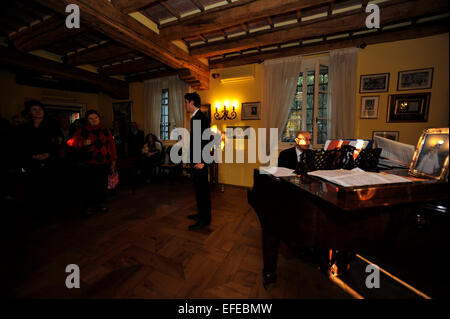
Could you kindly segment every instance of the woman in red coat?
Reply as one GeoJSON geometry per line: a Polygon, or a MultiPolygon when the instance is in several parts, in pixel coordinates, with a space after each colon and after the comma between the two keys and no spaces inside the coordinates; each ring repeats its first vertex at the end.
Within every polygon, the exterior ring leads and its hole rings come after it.
{"type": "Polygon", "coordinates": [[[108,176],[114,167],[117,159],[116,149],[113,137],[109,129],[100,124],[100,115],[94,110],[90,110],[86,112],[87,125],[77,130],[74,135],[67,143],[70,147],[83,148],[86,154],[86,177],[84,181],[85,198],[87,213],[91,213],[99,210],[105,213],[109,211],[105,203],[107,194],[108,176]]]}

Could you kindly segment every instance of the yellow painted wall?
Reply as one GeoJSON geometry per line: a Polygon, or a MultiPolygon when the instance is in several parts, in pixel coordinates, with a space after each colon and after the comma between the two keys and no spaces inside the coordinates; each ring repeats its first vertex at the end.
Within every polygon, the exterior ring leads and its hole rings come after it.
{"type": "Polygon", "coordinates": [[[137,123],[139,129],[144,130],[144,86],[143,82],[136,82],[129,85],[130,94],[129,99],[123,100],[112,99],[109,95],[101,94],[100,103],[100,107],[105,119],[108,123],[112,123],[113,117],[113,112],[112,103],[131,101],[133,102],[132,107],[132,120],[137,123]]]}
{"type": "Polygon", "coordinates": [[[389,93],[357,94],[356,99],[356,112],[355,135],[360,138],[372,138],[372,131],[400,131],[399,140],[404,143],[416,145],[422,130],[428,127],[444,127],[449,126],[449,33],[430,37],[372,45],[359,50],[357,74],[357,89],[359,93],[359,79],[361,74],[390,73],[389,93]],[[420,93],[422,92],[431,92],[431,98],[428,118],[428,122],[404,123],[387,123],[388,97],[391,94],[420,93]],[[397,91],[398,71],[419,69],[434,67],[432,89],[424,90],[397,91]],[[380,96],[378,119],[360,119],[361,96],[380,96]]]}
{"type": "MultiPolygon", "coordinates": [[[[211,125],[217,125],[218,129],[225,133],[226,126],[250,126],[256,129],[260,126],[260,120],[251,120],[241,121],[241,103],[250,102],[261,102],[262,92],[263,68],[263,64],[255,64],[255,78],[250,80],[221,84],[220,77],[216,79],[210,78],[210,90],[199,91],[202,100],[202,104],[211,104],[211,112],[214,113],[216,103],[222,104],[228,101],[230,105],[236,103],[238,106],[237,111],[237,118],[234,120],[222,120],[218,121],[213,118],[211,125]]],[[[260,165],[256,163],[243,163],[229,164],[223,163],[219,165],[219,182],[227,184],[246,186],[250,187],[253,186],[253,169],[260,165]]],[[[210,72],[220,74],[224,69],[215,69],[210,72]]],[[[244,153],[247,153],[247,142],[245,139],[244,144],[244,153]]],[[[234,152],[236,155],[236,145],[234,152]]]]}

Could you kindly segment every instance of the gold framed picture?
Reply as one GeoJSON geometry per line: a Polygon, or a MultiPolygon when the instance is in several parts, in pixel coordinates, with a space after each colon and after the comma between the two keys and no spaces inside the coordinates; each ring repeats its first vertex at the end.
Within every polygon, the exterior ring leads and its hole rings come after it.
{"type": "Polygon", "coordinates": [[[422,176],[440,180],[446,179],[448,175],[449,157],[449,127],[444,128],[430,128],[423,131],[417,145],[412,161],[410,165],[409,174],[415,176],[421,177],[422,176]]]}
{"type": "Polygon", "coordinates": [[[431,95],[431,93],[418,93],[414,94],[403,94],[389,95],[387,118],[387,122],[427,122],[428,118],[428,113],[431,95]]]}

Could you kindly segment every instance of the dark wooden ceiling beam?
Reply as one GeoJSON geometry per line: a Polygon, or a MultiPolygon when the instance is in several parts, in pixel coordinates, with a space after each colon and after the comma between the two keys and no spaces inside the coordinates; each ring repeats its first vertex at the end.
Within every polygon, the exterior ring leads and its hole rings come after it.
{"type": "Polygon", "coordinates": [[[160,1],[160,5],[162,5],[165,9],[169,11],[170,13],[171,14],[178,19],[182,18],[181,17],[179,13],[171,6],[165,1],[160,1]]]}
{"type": "Polygon", "coordinates": [[[303,9],[314,6],[326,5],[333,0],[305,0],[301,1],[295,0],[268,0],[250,1],[242,0],[234,3],[232,6],[228,6],[221,10],[210,13],[207,11],[194,17],[183,20],[180,23],[167,26],[161,26],[160,35],[170,40],[175,40],[185,38],[200,33],[205,33],[226,28],[246,22],[303,9]]]}
{"type": "Polygon", "coordinates": [[[220,30],[222,34],[225,39],[228,39],[228,35],[226,31],[223,29],[220,30]]]}
{"type": "MultiPolygon", "coordinates": [[[[366,29],[365,22],[367,14],[358,9],[342,14],[335,14],[332,18],[326,17],[311,21],[304,22],[297,24],[293,27],[289,26],[256,34],[254,33],[249,36],[243,36],[227,41],[219,41],[209,44],[191,47],[190,51],[192,56],[201,57],[208,57],[255,47],[276,44],[283,42],[295,41],[299,39],[324,36],[341,32],[348,32],[366,29]]],[[[381,26],[392,23],[401,22],[415,17],[435,14],[444,12],[448,12],[448,0],[416,0],[414,1],[405,1],[393,4],[385,3],[380,4],[381,15],[380,13],[381,26]]]]}
{"type": "MultiPolygon", "coordinates": [[[[81,13],[81,19],[83,23],[114,40],[128,47],[141,52],[146,55],[154,58],[174,69],[180,69],[187,68],[191,70],[193,74],[203,77],[207,76],[209,81],[209,72],[208,67],[197,59],[192,57],[188,53],[174,45],[172,42],[166,40],[151,30],[128,15],[121,12],[106,0],[98,0],[94,1],[86,0],[34,0],[45,6],[58,12],[64,12],[67,4],[75,4],[79,6],[81,13]]],[[[209,86],[209,82],[202,82],[202,87],[206,90],[209,86]]]]}
{"type": "Polygon", "coordinates": [[[102,68],[98,70],[100,74],[107,76],[114,75],[120,75],[140,72],[145,71],[156,68],[162,67],[165,65],[160,62],[152,59],[146,58],[142,58],[142,59],[131,61],[110,66],[102,68]]]}
{"type": "Polygon", "coordinates": [[[331,50],[352,47],[359,47],[363,44],[369,45],[373,44],[411,39],[429,36],[448,32],[448,27],[449,19],[445,19],[437,23],[426,23],[420,24],[410,27],[406,27],[362,35],[353,36],[345,39],[330,40],[323,43],[316,43],[310,44],[262,53],[247,54],[233,57],[219,59],[210,61],[210,68],[213,69],[229,67],[255,63],[260,63],[265,60],[289,56],[326,52],[331,50]]]}
{"type": "Polygon", "coordinates": [[[178,72],[179,77],[181,80],[185,80],[188,82],[190,82],[198,80],[200,81],[200,83],[205,81],[208,79],[209,81],[209,72],[205,79],[203,76],[200,79],[199,77],[194,75],[189,69],[179,69],[178,72]]]}
{"type": "Polygon", "coordinates": [[[146,73],[133,75],[128,77],[126,77],[126,81],[130,83],[135,82],[139,82],[151,79],[159,78],[168,76],[177,75],[178,71],[177,70],[169,69],[170,70],[157,71],[146,73]]]}
{"type": "Polygon", "coordinates": [[[275,28],[274,27],[274,24],[271,17],[269,17],[271,16],[267,17],[267,21],[271,29],[275,28]]]}
{"type": "Polygon", "coordinates": [[[72,54],[65,56],[63,59],[67,64],[72,65],[97,64],[103,61],[107,61],[114,57],[123,56],[133,51],[133,50],[127,47],[121,46],[113,42],[107,42],[107,43],[86,49],[82,51],[72,54]]]}
{"type": "Polygon", "coordinates": [[[143,9],[149,6],[154,3],[160,1],[158,0],[132,0],[134,1],[126,0],[111,0],[111,3],[119,10],[124,13],[129,13],[138,11],[143,9]]]}
{"type": "Polygon", "coordinates": [[[297,22],[300,22],[302,17],[302,15],[301,10],[297,10],[296,12],[297,18],[297,22]]]}
{"type": "Polygon", "coordinates": [[[38,72],[45,75],[50,75],[69,80],[81,81],[99,87],[113,97],[123,99],[127,99],[129,96],[129,90],[128,83],[118,80],[106,77],[87,71],[74,67],[69,66],[30,54],[14,50],[10,48],[0,47],[0,64],[25,70],[38,72]]]}
{"type": "Polygon", "coordinates": [[[9,36],[9,39],[16,49],[25,52],[44,48],[54,43],[57,43],[76,36],[87,31],[85,28],[73,29],[66,29],[64,19],[57,17],[52,17],[46,20],[13,34],[9,36]]]}
{"type": "Polygon", "coordinates": [[[206,11],[205,10],[204,6],[199,2],[201,1],[195,0],[189,0],[202,12],[206,11]]]}

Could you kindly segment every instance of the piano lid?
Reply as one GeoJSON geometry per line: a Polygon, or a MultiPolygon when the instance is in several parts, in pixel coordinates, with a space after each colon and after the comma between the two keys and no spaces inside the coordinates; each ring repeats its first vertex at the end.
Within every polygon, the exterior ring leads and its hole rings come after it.
{"type": "MultiPolygon", "coordinates": [[[[409,183],[386,184],[352,187],[343,187],[338,185],[313,176],[306,175],[304,176],[280,177],[281,183],[287,186],[298,190],[332,204],[344,210],[349,211],[367,208],[388,206],[412,203],[426,202],[430,201],[448,199],[448,183],[429,179],[416,179],[409,183]]],[[[402,176],[408,176],[408,169],[391,170],[390,173],[402,176]]]]}

